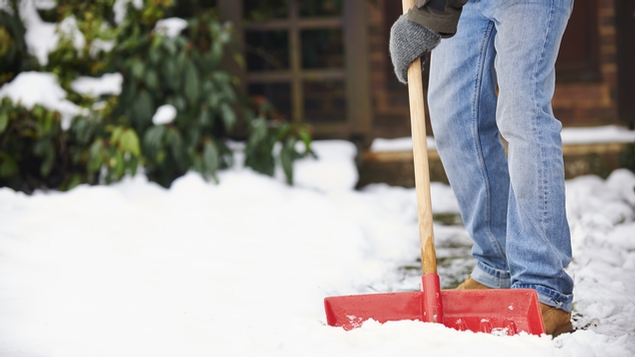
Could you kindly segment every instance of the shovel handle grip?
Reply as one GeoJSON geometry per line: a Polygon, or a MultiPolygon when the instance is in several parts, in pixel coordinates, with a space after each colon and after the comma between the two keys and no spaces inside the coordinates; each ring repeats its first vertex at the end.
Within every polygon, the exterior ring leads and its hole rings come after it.
{"type": "MultiPolygon", "coordinates": [[[[417,197],[422,269],[423,274],[437,273],[436,255],[434,243],[433,222],[431,203],[429,167],[426,137],[426,121],[421,64],[420,60],[415,60],[408,69],[408,83],[410,114],[412,131],[414,166],[416,191],[417,197]]],[[[416,5],[415,0],[402,0],[403,14],[416,5]]]]}

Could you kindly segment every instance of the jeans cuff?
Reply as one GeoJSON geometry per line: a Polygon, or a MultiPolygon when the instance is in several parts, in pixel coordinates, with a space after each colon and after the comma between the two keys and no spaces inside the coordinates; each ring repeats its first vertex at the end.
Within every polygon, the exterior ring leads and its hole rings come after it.
{"type": "Polygon", "coordinates": [[[511,288],[511,276],[509,271],[502,270],[493,268],[486,265],[479,261],[474,268],[471,274],[471,278],[479,283],[492,288],[511,288]]]}
{"type": "Polygon", "coordinates": [[[542,286],[529,284],[519,284],[517,283],[512,286],[512,288],[526,288],[533,289],[537,291],[538,298],[540,302],[546,305],[554,307],[562,310],[566,312],[571,312],[572,310],[573,294],[562,294],[558,292],[548,288],[542,286]]]}

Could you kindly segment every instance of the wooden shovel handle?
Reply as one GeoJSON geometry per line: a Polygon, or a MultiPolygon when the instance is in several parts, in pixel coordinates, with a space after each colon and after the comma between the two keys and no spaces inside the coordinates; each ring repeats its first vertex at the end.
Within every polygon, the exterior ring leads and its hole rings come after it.
{"type": "MultiPolygon", "coordinates": [[[[434,243],[433,222],[430,191],[430,182],[426,134],[426,118],[425,113],[421,63],[419,60],[415,60],[408,69],[408,82],[410,113],[412,132],[415,179],[418,209],[418,214],[422,267],[422,274],[437,273],[436,255],[434,243]]],[[[404,13],[415,6],[415,0],[402,0],[403,9],[404,13]]]]}

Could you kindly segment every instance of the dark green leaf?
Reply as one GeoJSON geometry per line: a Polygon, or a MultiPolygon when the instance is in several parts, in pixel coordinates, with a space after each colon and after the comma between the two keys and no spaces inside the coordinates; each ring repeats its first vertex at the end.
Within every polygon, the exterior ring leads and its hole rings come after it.
{"type": "Polygon", "coordinates": [[[219,82],[225,84],[227,84],[231,82],[231,77],[227,72],[221,71],[215,71],[213,74],[214,79],[219,82]]]}
{"type": "Polygon", "coordinates": [[[285,174],[286,179],[288,184],[293,184],[293,164],[296,158],[295,143],[297,142],[295,138],[288,138],[283,144],[283,146],[280,152],[280,159],[281,165],[285,174]]]}
{"type": "Polygon", "coordinates": [[[223,120],[223,122],[225,126],[228,130],[231,130],[236,121],[236,116],[233,110],[229,104],[225,103],[223,103],[220,107],[221,116],[223,120]]]}
{"type": "Polygon", "coordinates": [[[81,184],[81,177],[80,175],[76,173],[71,176],[70,179],[68,179],[63,188],[66,190],[70,190],[76,187],[81,184]]]}
{"type": "Polygon", "coordinates": [[[52,150],[52,146],[50,141],[48,140],[40,140],[36,142],[35,142],[33,146],[33,152],[36,156],[43,157],[47,152],[52,150]]]}
{"type": "Polygon", "coordinates": [[[218,42],[214,42],[212,46],[211,51],[211,63],[214,67],[218,67],[220,65],[222,58],[223,50],[222,43],[218,42]]]}
{"type": "Polygon", "coordinates": [[[137,60],[132,63],[131,70],[132,74],[135,78],[140,79],[143,77],[144,69],[144,63],[139,60],[137,60]]]}
{"type": "Polygon", "coordinates": [[[206,127],[212,124],[211,120],[210,119],[211,117],[209,111],[205,109],[201,109],[199,117],[199,119],[201,126],[206,127]]]}
{"type": "Polygon", "coordinates": [[[203,169],[206,176],[208,174],[215,178],[215,174],[219,167],[219,153],[217,147],[211,142],[206,142],[203,148],[203,169]]]}
{"type": "Polygon", "coordinates": [[[158,53],[157,49],[161,46],[165,37],[161,36],[155,36],[152,41],[150,54],[149,54],[151,59],[153,59],[154,55],[152,54],[157,53],[158,53]]]}
{"type": "Polygon", "coordinates": [[[117,180],[121,178],[124,174],[125,172],[125,163],[124,158],[122,153],[117,151],[112,159],[110,160],[114,159],[115,161],[114,173],[115,175],[112,179],[117,180]]]}
{"type": "Polygon", "coordinates": [[[158,89],[159,85],[159,80],[156,71],[152,70],[153,69],[148,69],[146,73],[145,80],[146,85],[148,89],[153,90],[154,90],[158,89]]]}
{"type": "Polygon", "coordinates": [[[252,123],[252,133],[249,139],[249,141],[255,144],[262,142],[266,138],[267,134],[267,126],[266,121],[262,118],[256,118],[252,123]]]}
{"type": "Polygon", "coordinates": [[[149,92],[145,90],[140,91],[133,112],[135,121],[140,127],[144,127],[150,124],[155,109],[153,101],[151,96],[149,92]]]}
{"type": "Polygon", "coordinates": [[[88,154],[89,154],[88,158],[87,169],[89,173],[93,172],[97,172],[101,167],[103,163],[101,153],[103,142],[102,140],[98,139],[91,145],[88,154]]]}
{"type": "Polygon", "coordinates": [[[186,69],[187,65],[189,61],[186,55],[186,52],[182,51],[183,52],[180,52],[176,55],[175,60],[176,69],[179,73],[183,73],[186,69]]]}
{"type": "Polygon", "coordinates": [[[164,150],[160,150],[157,154],[155,158],[155,159],[158,164],[162,164],[164,161],[166,157],[166,153],[164,150]]]}
{"type": "Polygon", "coordinates": [[[177,50],[177,48],[175,42],[170,38],[164,37],[163,43],[163,48],[167,51],[169,55],[172,55],[176,54],[177,50]]]}
{"type": "Polygon", "coordinates": [[[185,153],[185,149],[183,140],[179,132],[175,130],[168,130],[168,141],[170,145],[172,157],[178,166],[182,169],[187,169],[187,163],[185,153]]]}
{"type": "Polygon", "coordinates": [[[137,135],[135,131],[131,129],[127,129],[122,133],[119,145],[123,152],[128,152],[135,156],[135,157],[140,155],[140,149],[139,140],[137,135]]]}
{"type": "Polygon", "coordinates": [[[123,127],[119,126],[114,128],[111,134],[110,140],[111,144],[115,145],[118,144],[125,129],[123,127]]]}
{"type": "Polygon", "coordinates": [[[198,72],[196,68],[192,62],[187,62],[190,64],[186,67],[185,74],[185,81],[184,85],[185,95],[188,101],[191,105],[195,105],[198,101],[199,91],[199,79],[198,72]]]}
{"type": "Polygon", "coordinates": [[[4,112],[0,112],[0,134],[3,133],[8,125],[9,117],[8,119],[8,114],[4,112]]]}
{"type": "Polygon", "coordinates": [[[212,92],[208,95],[207,100],[207,102],[211,108],[217,108],[219,105],[220,99],[217,93],[216,92],[212,92]]]}
{"type": "Polygon", "coordinates": [[[40,172],[43,177],[48,177],[55,163],[55,152],[52,150],[50,150],[45,153],[44,159],[40,168],[40,172]]]}
{"type": "Polygon", "coordinates": [[[129,172],[131,176],[135,176],[137,172],[137,170],[139,166],[139,161],[136,156],[135,158],[134,156],[129,158],[126,161],[126,168],[129,172]]]}
{"type": "Polygon", "coordinates": [[[163,63],[162,71],[166,84],[170,89],[174,90],[178,90],[180,83],[180,76],[178,75],[175,60],[173,57],[166,57],[163,63]]]}
{"type": "Polygon", "coordinates": [[[149,128],[146,132],[143,140],[145,148],[146,147],[152,151],[156,152],[159,148],[163,139],[165,131],[165,126],[161,125],[157,125],[159,126],[154,126],[149,128]]]}
{"type": "Polygon", "coordinates": [[[14,159],[7,153],[0,151],[0,178],[7,178],[17,174],[18,172],[18,166],[14,159]]]}
{"type": "Polygon", "coordinates": [[[203,167],[203,161],[201,155],[195,154],[197,155],[193,155],[191,159],[192,163],[192,166],[194,170],[200,173],[202,173],[204,172],[203,167]]]}

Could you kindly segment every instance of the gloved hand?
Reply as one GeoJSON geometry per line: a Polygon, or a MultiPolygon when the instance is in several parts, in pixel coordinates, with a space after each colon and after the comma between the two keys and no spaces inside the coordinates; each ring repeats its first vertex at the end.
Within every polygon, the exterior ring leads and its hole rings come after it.
{"type": "Polygon", "coordinates": [[[403,14],[393,25],[390,32],[389,49],[392,61],[398,80],[406,85],[407,81],[407,75],[408,69],[411,63],[421,57],[422,65],[425,60],[425,54],[435,48],[439,43],[441,39],[441,35],[429,28],[409,20],[407,15],[403,14]]]}

